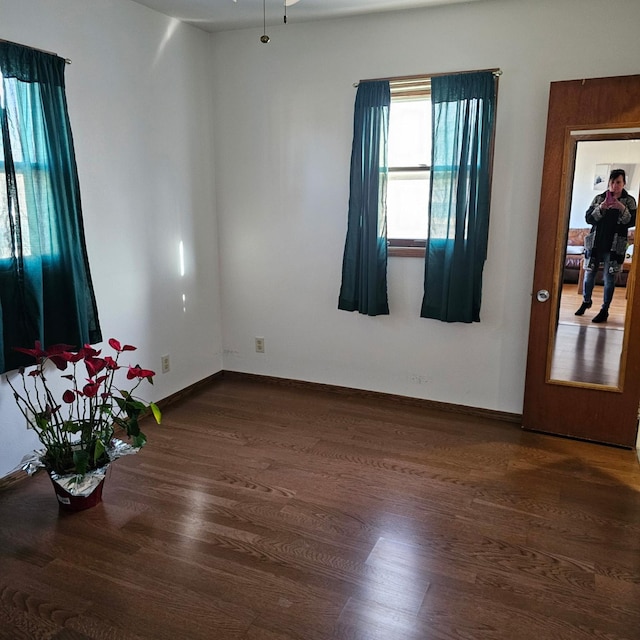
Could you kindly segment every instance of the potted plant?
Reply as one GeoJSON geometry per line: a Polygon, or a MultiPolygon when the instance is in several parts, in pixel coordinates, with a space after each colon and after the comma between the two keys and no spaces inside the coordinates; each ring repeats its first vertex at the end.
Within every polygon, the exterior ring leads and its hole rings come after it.
{"type": "Polygon", "coordinates": [[[102,486],[109,463],[125,454],[137,452],[146,442],[146,437],[140,429],[139,420],[150,412],[159,424],[162,415],[156,404],[144,401],[133,394],[145,379],[153,384],[154,372],[136,365],[127,367],[125,378],[130,388],[116,384],[124,368],[119,362],[122,353],[134,351],[136,347],[111,339],[107,342],[114,351],[114,356],[105,355],[88,344],[77,350],[67,345],[55,345],[43,350],[37,341],[33,349],[14,348],[20,352],[35,358],[35,367],[29,370],[19,369],[13,381],[6,376],[17,404],[29,427],[35,431],[45,450],[36,453],[39,464],[49,472],[61,506],[73,510],[83,509],[98,503],[101,498],[102,486]],[[120,430],[129,438],[130,444],[114,438],[116,430],[120,430]],[[49,376],[58,370],[60,380],[54,383],[49,376]]]}

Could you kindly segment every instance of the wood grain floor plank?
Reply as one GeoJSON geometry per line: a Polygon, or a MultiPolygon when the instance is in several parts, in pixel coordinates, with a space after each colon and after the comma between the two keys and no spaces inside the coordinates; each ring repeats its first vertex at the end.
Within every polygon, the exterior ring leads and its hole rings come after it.
{"type": "Polygon", "coordinates": [[[83,513],[59,513],[49,480],[43,474],[0,490],[0,640],[175,640],[638,640],[640,631],[640,468],[633,452],[525,432],[515,425],[490,419],[421,408],[389,399],[341,394],[303,386],[279,385],[236,376],[219,380],[164,410],[163,426],[147,425],[149,444],[141,453],[112,464],[101,504],[83,513]]]}

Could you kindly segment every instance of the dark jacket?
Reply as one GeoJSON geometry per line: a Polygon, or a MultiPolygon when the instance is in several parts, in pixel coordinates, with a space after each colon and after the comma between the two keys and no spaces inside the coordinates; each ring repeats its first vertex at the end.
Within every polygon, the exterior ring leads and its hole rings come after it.
{"type": "Polygon", "coordinates": [[[585,241],[585,269],[590,270],[598,267],[607,251],[610,255],[610,266],[615,272],[624,261],[627,242],[627,233],[629,228],[635,226],[637,207],[636,200],[623,189],[619,201],[626,206],[623,212],[615,208],[605,208],[600,206],[606,199],[606,191],[596,196],[592,202],[585,215],[586,222],[592,226],[591,232],[585,241]]]}

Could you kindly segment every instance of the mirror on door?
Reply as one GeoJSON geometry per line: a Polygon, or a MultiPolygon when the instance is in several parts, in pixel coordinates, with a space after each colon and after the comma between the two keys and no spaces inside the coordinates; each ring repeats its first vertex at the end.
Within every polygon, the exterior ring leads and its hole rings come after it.
{"type": "Polygon", "coordinates": [[[640,260],[640,249],[634,254],[636,241],[635,226],[627,230],[627,246],[622,248],[619,269],[614,278],[613,296],[608,308],[608,316],[599,313],[605,297],[605,282],[602,265],[598,268],[592,295],[592,306],[584,310],[583,314],[576,315],[584,300],[585,280],[585,239],[592,227],[586,222],[585,215],[595,197],[607,191],[610,173],[613,169],[624,169],[626,176],[625,190],[637,201],[640,190],[640,130],[628,130],[616,131],[570,131],[565,201],[564,205],[563,244],[558,251],[558,269],[555,294],[556,311],[550,333],[551,339],[548,367],[548,381],[563,384],[601,387],[616,391],[622,387],[624,376],[624,357],[629,328],[627,309],[630,304],[636,262],[640,260]]]}

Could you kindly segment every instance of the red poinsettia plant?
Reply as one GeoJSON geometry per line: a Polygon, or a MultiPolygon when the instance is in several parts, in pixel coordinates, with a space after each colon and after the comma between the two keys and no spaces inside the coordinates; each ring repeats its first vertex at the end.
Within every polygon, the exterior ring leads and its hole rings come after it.
{"type": "Polygon", "coordinates": [[[47,469],[60,475],[71,474],[82,475],[109,463],[116,429],[124,430],[133,448],[141,448],[146,442],[146,437],[140,429],[139,420],[150,412],[160,424],[161,413],[157,405],[134,396],[136,389],[146,380],[152,384],[155,373],[138,365],[124,367],[118,362],[123,353],[135,351],[136,347],[111,339],[107,341],[114,352],[114,356],[106,355],[87,344],[78,349],[60,343],[43,350],[37,341],[33,349],[19,348],[15,350],[33,357],[36,363],[33,369],[20,368],[13,382],[6,376],[15,399],[30,428],[34,429],[45,450],[41,461],[47,469]],[[54,387],[65,389],[59,393],[59,401],[47,376],[57,370],[61,379],[54,387]],[[122,378],[124,368],[130,388],[122,388],[116,384],[116,378],[122,378]]]}

